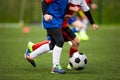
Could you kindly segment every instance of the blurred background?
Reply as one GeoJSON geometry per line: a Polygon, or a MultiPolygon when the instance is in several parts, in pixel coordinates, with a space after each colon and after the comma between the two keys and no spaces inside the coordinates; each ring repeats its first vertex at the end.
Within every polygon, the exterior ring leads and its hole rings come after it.
{"type": "MultiPolygon", "coordinates": [[[[0,0],[0,23],[19,23],[19,21],[22,25],[22,21],[23,22],[27,24],[34,23],[41,23],[41,15],[42,17],[41,10],[41,0],[0,0]]],[[[93,2],[97,4],[98,8],[96,10],[92,10],[92,12],[96,22],[100,24],[118,24],[120,21],[120,5],[119,7],[120,0],[93,0],[93,2]]]]}

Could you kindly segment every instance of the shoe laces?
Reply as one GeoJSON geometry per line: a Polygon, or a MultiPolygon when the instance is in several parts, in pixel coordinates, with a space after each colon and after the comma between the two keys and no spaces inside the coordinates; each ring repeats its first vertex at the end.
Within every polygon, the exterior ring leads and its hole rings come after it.
{"type": "Polygon", "coordinates": [[[59,65],[56,65],[56,68],[61,69],[63,68],[59,65]]]}

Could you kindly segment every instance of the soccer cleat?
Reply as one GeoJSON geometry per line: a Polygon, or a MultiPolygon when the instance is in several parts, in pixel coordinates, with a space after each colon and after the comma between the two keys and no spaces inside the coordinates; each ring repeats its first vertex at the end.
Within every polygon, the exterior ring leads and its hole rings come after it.
{"type": "Polygon", "coordinates": [[[80,33],[75,33],[76,36],[80,41],[81,39],[80,33]]]}
{"type": "Polygon", "coordinates": [[[75,33],[79,40],[86,40],[84,41],[89,40],[89,36],[84,32],[80,32],[82,33],[75,33]]]}
{"type": "Polygon", "coordinates": [[[79,39],[80,37],[80,40],[89,40],[89,36],[84,32],[81,32],[80,35],[79,39]]]}
{"type": "Polygon", "coordinates": [[[68,70],[72,70],[73,69],[71,65],[69,64],[71,63],[68,63],[67,68],[68,70]]]}
{"type": "Polygon", "coordinates": [[[36,63],[34,61],[30,56],[29,54],[31,53],[31,52],[29,48],[27,48],[25,53],[24,56],[27,61],[34,67],[36,67],[36,63]]]}
{"type": "Polygon", "coordinates": [[[56,73],[65,74],[66,73],[65,70],[62,69],[60,65],[56,65],[56,67],[53,67],[51,71],[51,73],[56,73]]]}
{"type": "Polygon", "coordinates": [[[31,54],[32,50],[33,52],[32,46],[35,44],[30,41],[28,43],[28,48],[31,54]]]}

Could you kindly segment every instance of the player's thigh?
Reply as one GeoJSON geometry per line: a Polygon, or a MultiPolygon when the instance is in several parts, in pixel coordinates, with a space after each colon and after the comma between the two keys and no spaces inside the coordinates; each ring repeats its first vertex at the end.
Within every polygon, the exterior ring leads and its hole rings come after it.
{"type": "Polygon", "coordinates": [[[53,29],[47,29],[47,33],[50,35],[51,39],[51,43],[49,43],[53,45],[52,46],[56,44],[58,47],[62,47],[64,42],[64,39],[60,28],[55,28],[53,29]]]}

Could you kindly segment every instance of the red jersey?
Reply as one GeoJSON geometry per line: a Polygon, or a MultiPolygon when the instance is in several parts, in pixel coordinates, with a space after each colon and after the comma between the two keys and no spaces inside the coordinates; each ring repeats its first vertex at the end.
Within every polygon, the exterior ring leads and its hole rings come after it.
{"type": "MultiPolygon", "coordinates": [[[[68,8],[71,7],[75,7],[76,6],[80,8],[84,11],[88,11],[89,9],[88,5],[86,4],[85,0],[68,0],[68,8]]],[[[62,27],[68,27],[68,19],[64,19],[63,24],[62,22],[62,27]]],[[[75,12],[68,9],[66,12],[66,15],[71,15],[71,17],[74,13],[75,12]]],[[[90,1],[92,0],[88,0],[90,1]]]]}
{"type": "MultiPolygon", "coordinates": [[[[63,28],[68,27],[68,19],[64,19],[62,25],[63,28]]],[[[74,11],[68,10],[66,11],[66,15],[71,15],[71,17],[74,13],[74,11]]],[[[71,7],[79,6],[80,5],[75,5],[71,3],[68,3],[68,8],[71,7]]]]}
{"type": "MultiPolygon", "coordinates": [[[[73,15],[74,13],[74,11],[68,10],[66,11],[66,15],[73,15]]],[[[79,8],[79,5],[71,4],[73,3],[68,3],[68,7],[73,7],[78,6],[79,8]]]]}
{"type": "Polygon", "coordinates": [[[87,4],[91,4],[92,0],[85,0],[87,4]]]}

